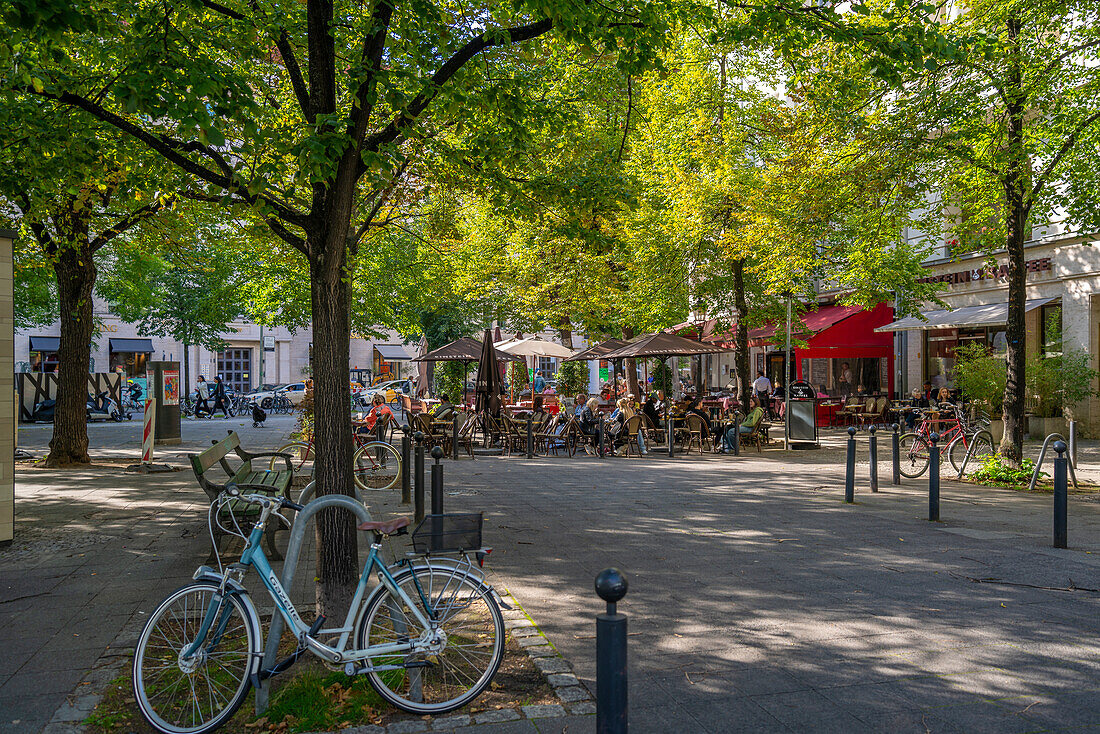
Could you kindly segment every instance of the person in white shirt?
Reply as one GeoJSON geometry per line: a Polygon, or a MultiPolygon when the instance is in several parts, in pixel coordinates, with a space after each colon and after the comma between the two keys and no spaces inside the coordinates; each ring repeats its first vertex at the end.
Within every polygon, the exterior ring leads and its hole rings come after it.
{"type": "Polygon", "coordinates": [[[201,417],[200,413],[206,412],[208,417],[212,417],[212,411],[209,406],[208,401],[210,397],[210,390],[204,376],[200,375],[196,387],[197,397],[195,414],[196,418],[201,417]]]}
{"type": "Polygon", "coordinates": [[[765,375],[763,371],[759,371],[758,376],[752,384],[754,393],[761,400],[761,405],[765,405],[764,401],[770,393],[772,388],[772,383],[765,375]]]}

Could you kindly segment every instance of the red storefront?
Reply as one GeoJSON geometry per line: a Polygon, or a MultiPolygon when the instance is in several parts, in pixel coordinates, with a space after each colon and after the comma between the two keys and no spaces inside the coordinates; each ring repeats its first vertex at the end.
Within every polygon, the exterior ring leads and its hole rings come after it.
{"type": "MultiPolygon", "coordinates": [[[[810,382],[819,392],[834,397],[847,397],[857,392],[859,387],[868,395],[892,395],[894,390],[894,350],[892,333],[875,333],[876,328],[893,322],[893,309],[884,302],[866,311],[858,306],[827,305],[803,314],[792,323],[792,338],[796,377],[810,382]]],[[[749,347],[764,347],[757,359],[757,367],[781,379],[783,373],[785,330],[783,323],[767,325],[749,332],[749,347]]]]}

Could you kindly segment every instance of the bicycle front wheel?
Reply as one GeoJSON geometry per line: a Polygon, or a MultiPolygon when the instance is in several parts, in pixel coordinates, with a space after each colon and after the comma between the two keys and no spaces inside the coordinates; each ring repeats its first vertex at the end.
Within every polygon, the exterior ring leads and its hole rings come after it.
{"type": "MultiPolygon", "coordinates": [[[[441,714],[466,705],[488,687],[503,658],[505,642],[503,620],[499,608],[490,591],[477,579],[456,568],[420,566],[396,575],[397,585],[425,618],[432,619],[434,646],[430,651],[401,653],[374,657],[369,661],[372,666],[403,666],[397,669],[368,673],[368,679],[374,689],[390,703],[408,712],[419,714],[441,714]],[[425,609],[425,598],[432,609],[425,609]]],[[[360,649],[375,645],[386,645],[418,639],[425,633],[406,601],[386,589],[369,600],[356,638],[360,649]]]]}
{"type": "MultiPolygon", "coordinates": [[[[295,478],[304,478],[306,482],[312,481],[315,456],[315,451],[311,443],[299,442],[293,442],[276,449],[280,453],[290,454],[291,460],[291,467],[295,478]]],[[[269,470],[285,470],[285,463],[281,457],[272,457],[269,466],[269,470]]]]}
{"type": "Polygon", "coordinates": [[[356,486],[364,490],[388,490],[397,485],[401,477],[402,463],[400,454],[392,444],[376,441],[362,445],[355,453],[353,459],[353,475],[356,486]]]}
{"type": "Polygon", "coordinates": [[[930,461],[928,445],[925,439],[916,433],[905,433],[899,439],[899,453],[900,473],[904,476],[910,478],[920,477],[928,468],[930,461]]]}
{"type": "Polygon", "coordinates": [[[190,659],[184,659],[183,653],[195,640],[218,590],[217,584],[198,582],[180,588],[163,601],[152,615],[140,635],[133,660],[132,677],[136,702],[144,718],[154,729],[165,734],[197,734],[218,728],[231,718],[247,695],[254,662],[260,651],[259,632],[256,621],[237,595],[224,596],[221,608],[198,650],[190,659]]]}
{"type": "Polygon", "coordinates": [[[980,434],[976,436],[965,439],[961,436],[953,440],[947,449],[950,462],[956,473],[960,471],[963,461],[970,446],[973,446],[971,457],[967,465],[972,470],[984,464],[986,458],[994,454],[996,450],[989,436],[985,434],[980,434]]]}

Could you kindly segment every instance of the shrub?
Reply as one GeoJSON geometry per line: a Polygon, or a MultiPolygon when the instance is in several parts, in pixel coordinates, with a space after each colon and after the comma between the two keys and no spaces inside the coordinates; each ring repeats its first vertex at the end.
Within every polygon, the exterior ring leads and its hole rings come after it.
{"type": "Polygon", "coordinates": [[[1098,372],[1089,366],[1090,358],[1088,353],[1080,350],[1069,350],[1057,355],[1045,357],[1037,357],[1029,360],[1026,370],[1026,380],[1028,392],[1038,398],[1037,415],[1041,417],[1059,417],[1064,409],[1091,396],[1094,392],[1090,386],[1097,377],[1098,372]]]}
{"type": "Polygon", "coordinates": [[[652,372],[653,382],[654,389],[663,390],[666,396],[671,396],[672,392],[672,372],[666,360],[658,360],[652,372]]]}
{"type": "Polygon", "coordinates": [[[1004,359],[994,355],[987,346],[979,344],[970,344],[956,348],[954,352],[955,357],[954,382],[968,400],[979,405],[992,414],[998,411],[1003,402],[1006,385],[1006,364],[1004,359]]]}
{"type": "Polygon", "coordinates": [[[445,393],[453,403],[460,403],[464,400],[466,377],[465,364],[458,361],[437,362],[434,372],[434,395],[437,397],[445,393]]]}
{"type": "Polygon", "coordinates": [[[507,370],[507,381],[513,390],[517,393],[527,387],[529,383],[529,373],[526,364],[522,362],[509,362],[507,370]]]}
{"type": "MultiPolygon", "coordinates": [[[[1021,460],[1019,469],[1013,468],[998,454],[991,454],[984,458],[981,467],[970,474],[970,478],[977,483],[1002,486],[1018,486],[1029,482],[1035,467],[1035,462],[1027,457],[1021,460]]],[[[1044,472],[1040,472],[1041,478],[1048,475],[1044,472]]]]}
{"type": "Polygon", "coordinates": [[[589,376],[588,363],[584,361],[567,361],[560,364],[557,374],[558,388],[558,393],[564,396],[575,396],[581,393],[588,394],[589,376]]]}

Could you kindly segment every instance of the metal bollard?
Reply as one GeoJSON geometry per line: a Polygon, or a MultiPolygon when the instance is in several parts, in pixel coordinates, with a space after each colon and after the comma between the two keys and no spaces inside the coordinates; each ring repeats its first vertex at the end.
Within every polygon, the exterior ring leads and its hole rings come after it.
{"type": "Polygon", "coordinates": [[[900,427],[898,423],[892,424],[892,483],[899,486],[901,482],[900,463],[900,427]]]}
{"type": "Polygon", "coordinates": [[[601,412],[598,417],[599,426],[598,431],[598,443],[597,452],[600,459],[604,459],[604,444],[605,438],[604,421],[604,417],[601,412]]]}
{"type": "Polygon", "coordinates": [[[1054,461],[1054,519],[1053,548],[1068,548],[1068,471],[1067,444],[1062,441],[1055,441],[1054,446],[1057,456],[1054,461]]]}
{"type": "Polygon", "coordinates": [[[616,603],[626,595],[628,588],[627,580],[618,569],[609,568],[600,572],[595,580],[595,588],[598,595],[607,603],[606,612],[597,616],[596,629],[596,686],[596,728],[597,734],[626,734],[628,730],[627,721],[627,617],[617,612],[616,603]]]}
{"type": "Polygon", "coordinates": [[[457,410],[452,418],[452,460],[459,460],[459,418],[457,410]]]}
{"type": "Polygon", "coordinates": [[[674,425],[671,416],[666,413],[668,450],[668,454],[670,458],[674,458],[674,425]]]}
{"type": "Polygon", "coordinates": [[[424,447],[423,442],[424,434],[418,430],[413,436],[416,444],[414,453],[415,457],[414,462],[414,520],[418,523],[422,521],[425,515],[424,500],[425,491],[424,484],[424,447]]]}
{"type": "Polygon", "coordinates": [[[1071,464],[1076,466],[1078,457],[1077,446],[1077,420],[1070,420],[1068,427],[1069,434],[1068,439],[1068,457],[1071,464]]]}
{"type": "Polygon", "coordinates": [[[929,435],[929,484],[928,517],[929,521],[940,521],[940,479],[939,470],[941,450],[937,443],[939,439],[939,433],[934,432],[929,435]]]}
{"type": "Polygon", "coordinates": [[[854,503],[855,463],[855,455],[856,451],[855,438],[856,430],[854,426],[847,429],[848,437],[846,459],[845,503],[854,503]]]}
{"type": "Polygon", "coordinates": [[[431,505],[432,527],[431,533],[433,550],[439,550],[442,546],[442,517],[444,513],[443,504],[443,468],[441,462],[445,452],[440,446],[434,446],[431,451],[431,456],[435,462],[431,467],[431,505]]]}
{"type": "Polygon", "coordinates": [[[869,477],[870,481],[870,489],[873,493],[878,492],[878,459],[877,444],[876,427],[873,425],[869,427],[869,449],[870,473],[869,477]]]}
{"type": "Polygon", "coordinates": [[[534,458],[534,448],[533,425],[533,415],[527,415],[527,458],[530,459],[534,458]]]}
{"type": "Polygon", "coordinates": [[[740,456],[740,414],[738,411],[734,411],[734,427],[733,450],[735,456],[740,456]]]}
{"type": "Polygon", "coordinates": [[[411,468],[412,450],[409,425],[402,426],[403,434],[401,444],[402,469],[401,486],[401,503],[407,505],[412,502],[411,489],[411,468]]]}

